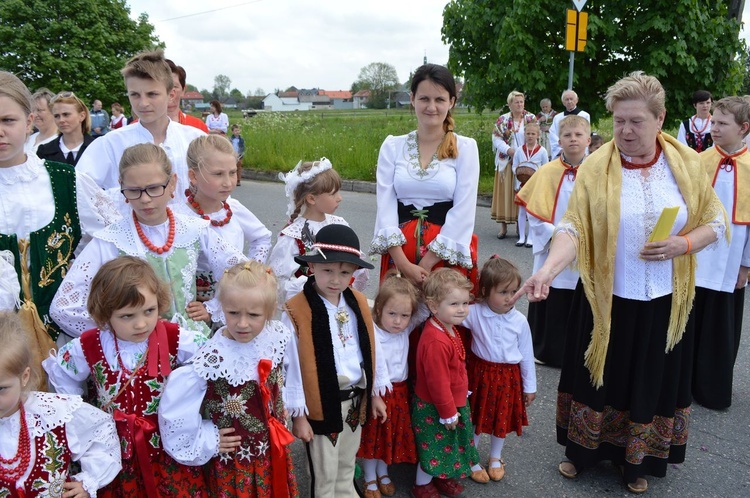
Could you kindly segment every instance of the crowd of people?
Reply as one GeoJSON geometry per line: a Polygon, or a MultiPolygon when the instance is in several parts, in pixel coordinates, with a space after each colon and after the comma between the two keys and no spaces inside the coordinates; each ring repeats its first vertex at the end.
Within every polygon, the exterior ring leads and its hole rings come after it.
{"type": "Polygon", "coordinates": [[[685,121],[687,146],[663,132],[665,91],[657,79],[636,71],[607,90],[606,103],[614,122],[614,140],[603,143],[571,89],[561,95],[566,110],[556,114],[546,98],[538,115],[526,111],[522,92],[508,94],[509,112],[499,117],[492,136],[496,169],[492,214],[505,238],[508,224],[518,223],[518,245],[533,248],[533,274],[525,283],[514,264],[497,255],[479,264],[474,224],[480,165],[476,140],[455,133],[456,83],[446,67],[426,63],[414,72],[410,88],[417,129],[384,139],[377,163],[377,213],[369,254],[380,257],[379,288],[372,307],[363,293],[373,266],[353,229],[337,214],[342,180],[328,158],[300,162],[282,179],[288,203],[286,222],[273,245],[271,231],[231,193],[239,183],[245,140],[214,101],[205,124],[178,109],[186,72],[156,51],[135,55],[121,70],[135,119],[129,121],[115,102],[111,120],[97,99],[90,111],[73,92],[30,91],[15,75],[0,71],[0,489],[11,496],[120,497],[299,496],[289,445],[297,438],[305,444],[312,496],[393,496],[396,491],[388,466],[405,462],[416,467],[413,497],[460,496],[464,477],[485,485],[505,478],[504,442],[508,433],[522,434],[537,392],[536,363],[561,368],[556,413],[557,442],[566,449],[558,473],[571,479],[605,459],[621,467],[626,490],[641,494],[648,489],[647,476],[665,476],[668,464],[684,461],[692,399],[714,410],[730,407],[750,255],[750,192],[744,192],[750,161],[744,140],[750,130],[750,101],[728,96],[704,113],[705,94],[695,95],[697,116],[685,121]],[[523,295],[530,300],[528,318],[514,306],[523,295]],[[489,435],[489,453],[480,457],[480,435],[489,435]],[[354,476],[358,458],[365,478],[361,489],[354,476]]]}

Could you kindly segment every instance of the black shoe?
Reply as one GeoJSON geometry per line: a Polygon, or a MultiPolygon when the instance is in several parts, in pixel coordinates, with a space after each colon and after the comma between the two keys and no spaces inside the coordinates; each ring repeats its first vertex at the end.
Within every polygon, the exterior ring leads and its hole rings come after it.
{"type": "Polygon", "coordinates": [[[518,247],[523,247],[525,244],[525,242],[520,240],[516,242],[515,246],[518,247]]]}
{"type": "Polygon", "coordinates": [[[526,243],[524,244],[526,248],[530,248],[534,246],[533,245],[532,243],[526,243]]]}
{"type": "Polygon", "coordinates": [[[503,240],[501,239],[505,239],[507,235],[507,233],[503,231],[502,231],[497,234],[497,238],[503,240]]]}

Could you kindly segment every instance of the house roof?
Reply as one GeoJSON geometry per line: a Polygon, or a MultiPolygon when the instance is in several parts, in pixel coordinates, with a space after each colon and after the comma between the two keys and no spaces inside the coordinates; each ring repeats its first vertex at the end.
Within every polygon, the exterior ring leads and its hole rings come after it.
{"type": "Polygon", "coordinates": [[[324,95],[329,97],[332,99],[352,99],[352,91],[339,90],[335,91],[319,90],[319,95],[324,95]]]}
{"type": "Polygon", "coordinates": [[[361,90],[354,94],[354,97],[369,97],[371,93],[370,90],[361,90]]]}
{"type": "Polygon", "coordinates": [[[284,105],[296,105],[300,103],[298,99],[295,96],[294,98],[288,97],[280,97],[280,99],[284,105]]]}
{"type": "Polygon", "coordinates": [[[295,91],[292,91],[288,92],[279,92],[278,95],[281,98],[296,98],[299,96],[299,92],[295,91]]]}
{"type": "Polygon", "coordinates": [[[196,91],[189,91],[183,93],[182,98],[184,100],[199,100],[197,99],[203,100],[204,98],[202,94],[200,92],[196,91]]]}
{"type": "Polygon", "coordinates": [[[302,93],[299,97],[299,102],[309,102],[323,104],[330,104],[331,100],[330,96],[322,95],[302,95],[302,93]]]}

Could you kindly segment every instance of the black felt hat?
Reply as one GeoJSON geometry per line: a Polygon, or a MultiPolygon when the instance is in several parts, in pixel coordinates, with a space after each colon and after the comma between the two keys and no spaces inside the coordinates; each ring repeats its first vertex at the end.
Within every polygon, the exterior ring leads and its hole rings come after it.
{"type": "Polygon", "coordinates": [[[338,224],[331,224],[320,229],[316,235],[312,249],[305,254],[294,258],[296,262],[305,265],[309,263],[337,263],[342,262],[351,263],[361,268],[373,269],[375,267],[363,259],[358,238],[355,232],[349,226],[338,224]]]}

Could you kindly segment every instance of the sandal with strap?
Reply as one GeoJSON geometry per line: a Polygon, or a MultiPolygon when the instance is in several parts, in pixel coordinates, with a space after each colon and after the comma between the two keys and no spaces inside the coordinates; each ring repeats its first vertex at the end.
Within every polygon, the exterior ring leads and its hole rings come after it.
{"type": "Polygon", "coordinates": [[[396,490],[395,484],[394,484],[392,479],[387,475],[377,476],[377,485],[380,492],[383,496],[392,496],[395,494],[396,490]],[[390,482],[386,483],[381,482],[387,478],[390,482]]]}
{"type": "Polygon", "coordinates": [[[489,478],[496,482],[502,480],[505,475],[504,461],[501,459],[497,459],[491,458],[489,461],[487,470],[489,478]],[[500,467],[492,467],[492,463],[500,461],[500,467]]]}
{"type": "Polygon", "coordinates": [[[365,498],[381,498],[381,494],[378,488],[373,490],[368,488],[371,484],[377,486],[377,481],[373,480],[374,481],[369,481],[364,483],[365,488],[363,494],[365,498]]]}

